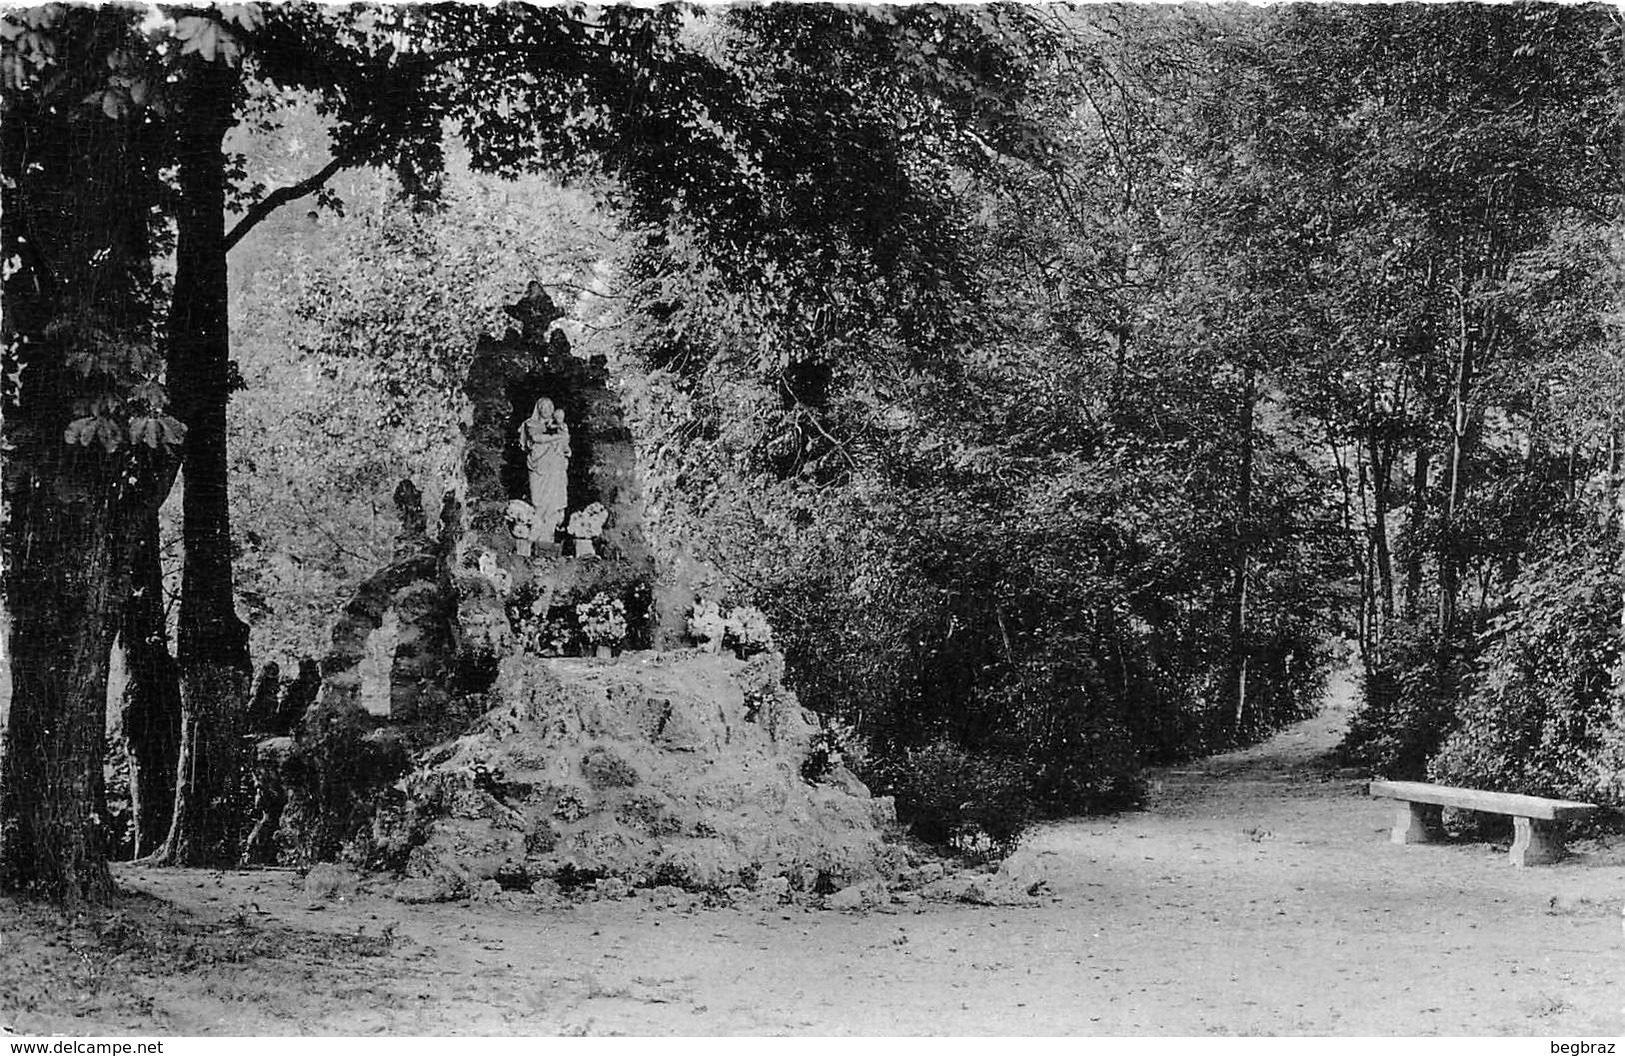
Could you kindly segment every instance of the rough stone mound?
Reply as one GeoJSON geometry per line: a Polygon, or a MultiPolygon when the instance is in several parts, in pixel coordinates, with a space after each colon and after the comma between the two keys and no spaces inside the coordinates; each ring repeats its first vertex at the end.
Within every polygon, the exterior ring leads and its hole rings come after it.
{"type": "Polygon", "coordinates": [[[889,797],[874,798],[851,774],[839,769],[809,781],[803,774],[819,725],[781,684],[782,660],[771,654],[745,661],[710,654],[646,652],[608,660],[511,656],[503,660],[490,698],[496,704],[462,736],[425,750],[404,780],[405,802],[379,821],[381,842],[406,839],[412,843],[399,896],[412,900],[465,897],[494,882],[507,889],[524,889],[543,879],[573,886],[615,877],[634,887],[673,886],[697,892],[764,886],[826,892],[891,875],[900,863],[882,833],[896,819],[889,797]]]}

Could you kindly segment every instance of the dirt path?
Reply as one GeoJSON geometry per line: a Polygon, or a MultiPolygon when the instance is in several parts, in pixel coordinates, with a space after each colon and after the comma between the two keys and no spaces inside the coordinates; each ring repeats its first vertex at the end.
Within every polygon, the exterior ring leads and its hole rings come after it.
{"type": "MultiPolygon", "coordinates": [[[[1041,865],[1055,897],[1036,909],[922,905],[858,916],[796,908],[660,909],[641,898],[540,910],[494,904],[409,907],[374,897],[312,903],[291,873],[214,874],[123,869],[125,886],[158,896],[140,926],[195,936],[168,973],[146,952],[86,983],[77,1007],[19,999],[9,1021],[23,1032],[313,1033],[958,1034],[1461,1034],[1616,1035],[1625,1030],[1625,953],[1618,907],[1625,893],[1625,846],[1579,845],[1577,857],[1553,867],[1517,870],[1488,845],[1397,847],[1385,842],[1390,810],[1365,798],[1362,781],[1325,771],[1317,761],[1343,728],[1350,692],[1336,686],[1328,711],[1256,748],[1155,774],[1152,802],[1144,813],[1052,825],[1033,835],[1024,851],[1041,865]]],[[[56,947],[0,940],[0,967],[48,980],[39,967],[84,945],[59,934],[56,947]]],[[[14,939],[26,929],[0,919],[0,939],[14,939]]]]}

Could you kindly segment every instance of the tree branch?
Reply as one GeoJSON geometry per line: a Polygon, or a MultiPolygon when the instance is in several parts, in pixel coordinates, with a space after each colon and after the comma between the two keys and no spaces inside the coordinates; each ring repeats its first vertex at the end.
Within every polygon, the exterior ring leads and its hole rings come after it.
{"type": "Polygon", "coordinates": [[[228,252],[254,227],[267,216],[283,205],[313,193],[324,185],[333,175],[346,166],[346,161],[336,157],[313,175],[295,184],[283,187],[271,192],[251,206],[225,238],[225,247],[228,252]]]}

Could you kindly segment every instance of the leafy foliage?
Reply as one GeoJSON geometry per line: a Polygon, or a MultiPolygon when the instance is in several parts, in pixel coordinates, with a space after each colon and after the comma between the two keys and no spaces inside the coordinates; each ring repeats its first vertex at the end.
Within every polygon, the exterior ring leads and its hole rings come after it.
{"type": "Polygon", "coordinates": [[[1625,601],[1625,583],[1619,578],[1619,537],[1598,532],[1595,520],[1540,547],[1540,556],[1524,564],[1509,589],[1507,608],[1493,620],[1458,709],[1455,726],[1428,768],[1430,776],[1443,782],[1584,801],[1618,803],[1618,775],[1596,765],[1600,752],[1625,740],[1625,730],[1617,725],[1612,679],[1621,659],[1619,614],[1625,601]]]}
{"type": "Polygon", "coordinates": [[[1339,756],[1352,763],[1365,766],[1380,776],[1402,779],[1423,779],[1429,762],[1444,742],[1455,719],[1456,707],[1472,656],[1471,643],[1458,641],[1443,650],[1429,633],[1401,628],[1388,640],[1383,663],[1368,666],[1365,677],[1363,706],[1350,721],[1349,729],[1339,748],[1339,756]]]}
{"type": "MultiPolygon", "coordinates": [[[[1240,305],[1266,298],[1271,276],[1226,273],[1229,231],[1210,222],[1229,200],[1210,127],[1179,119],[1182,82],[1156,59],[1172,48],[1197,69],[1202,28],[1102,12],[1099,37],[1128,28],[1141,36],[1089,72],[1103,89],[1130,72],[1143,78],[1109,107],[1065,75],[1028,88],[1048,155],[1041,165],[999,154],[961,162],[938,192],[960,224],[957,254],[977,264],[978,281],[956,286],[929,328],[849,309],[843,274],[820,293],[844,328],[839,340],[808,343],[821,329],[783,333],[784,312],[728,295],[726,279],[663,247],[682,267],[663,268],[643,252],[629,262],[645,306],[618,322],[647,381],[636,392],[641,427],[654,450],[650,489],[656,520],[768,610],[801,697],[817,710],[855,723],[876,748],[872,776],[910,811],[901,760],[932,745],[1021,776],[974,793],[1021,798],[1027,810],[1121,809],[1140,800],[1140,763],[1247,741],[1308,712],[1325,663],[1317,641],[1329,622],[1321,584],[1341,572],[1337,528],[1316,471],[1278,417],[1248,428],[1236,413],[1266,356],[1250,352],[1276,317],[1262,310],[1236,321],[1240,305]],[[1252,614],[1238,643],[1231,628],[1236,538],[1247,540],[1252,614]],[[1231,669],[1241,654],[1253,675],[1239,709],[1231,669]],[[1122,152],[1117,135],[1149,135],[1145,152],[1122,152]],[[1235,503],[1243,474],[1253,495],[1244,513],[1235,503]]],[[[915,155],[940,163],[945,139],[915,155]]],[[[941,839],[949,824],[924,821],[941,839]]]]}
{"type": "Polygon", "coordinates": [[[1618,133],[1619,20],[1594,9],[1530,5],[1445,17],[1444,9],[1296,9],[1268,22],[1256,88],[1274,99],[1255,139],[1257,173],[1276,190],[1267,216],[1304,264],[1291,292],[1315,340],[1292,381],[1299,412],[1319,421],[1340,468],[1346,519],[1364,532],[1351,550],[1360,576],[1359,634],[1366,667],[1366,711],[1353,722],[1345,749],[1382,772],[1419,778],[1425,771],[1484,788],[1579,787],[1581,764],[1605,708],[1593,673],[1610,551],[1592,545],[1590,566],[1563,541],[1581,520],[1574,497],[1587,478],[1617,474],[1618,417],[1596,412],[1595,401],[1620,400],[1608,318],[1620,274],[1606,247],[1619,178],[1618,133]],[[1556,588],[1559,567],[1571,578],[1592,601],[1556,588]]]}

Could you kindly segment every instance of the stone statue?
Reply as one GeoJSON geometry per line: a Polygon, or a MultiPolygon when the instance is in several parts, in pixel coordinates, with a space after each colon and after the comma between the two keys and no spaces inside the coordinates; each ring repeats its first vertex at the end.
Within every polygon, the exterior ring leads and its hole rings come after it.
{"type": "Polygon", "coordinates": [[[519,443],[526,453],[531,505],[535,508],[533,538],[549,545],[563,520],[567,504],[567,468],[571,453],[569,432],[563,411],[556,409],[548,397],[537,399],[532,415],[519,428],[519,443]]]}

